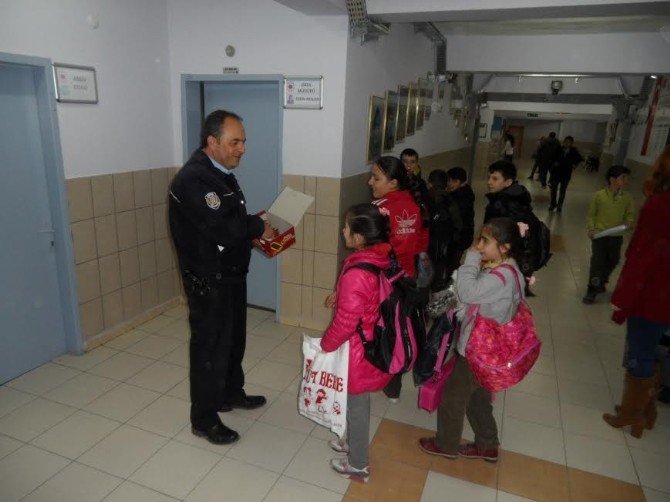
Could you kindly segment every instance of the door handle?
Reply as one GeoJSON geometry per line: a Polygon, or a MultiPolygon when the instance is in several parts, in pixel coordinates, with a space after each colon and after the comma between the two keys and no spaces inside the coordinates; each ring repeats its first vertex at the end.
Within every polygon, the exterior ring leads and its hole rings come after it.
{"type": "Polygon", "coordinates": [[[50,242],[51,247],[54,247],[55,245],[55,240],[54,242],[55,235],[55,231],[52,229],[48,230],[40,230],[39,233],[42,234],[50,234],[51,237],[50,242]]]}

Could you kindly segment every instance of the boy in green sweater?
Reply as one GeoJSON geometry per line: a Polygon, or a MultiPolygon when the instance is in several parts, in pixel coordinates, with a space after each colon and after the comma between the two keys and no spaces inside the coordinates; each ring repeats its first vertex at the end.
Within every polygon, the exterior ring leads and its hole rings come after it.
{"type": "Polygon", "coordinates": [[[631,195],[623,189],[627,186],[630,171],[627,167],[616,165],[609,168],[606,174],[607,186],[594,194],[589,208],[587,219],[587,229],[589,237],[592,241],[592,253],[590,261],[589,282],[588,288],[583,300],[583,304],[594,304],[597,294],[604,292],[611,273],[618,264],[623,240],[623,231],[614,235],[599,237],[597,233],[622,225],[629,229],[633,222],[633,203],[631,195]]]}

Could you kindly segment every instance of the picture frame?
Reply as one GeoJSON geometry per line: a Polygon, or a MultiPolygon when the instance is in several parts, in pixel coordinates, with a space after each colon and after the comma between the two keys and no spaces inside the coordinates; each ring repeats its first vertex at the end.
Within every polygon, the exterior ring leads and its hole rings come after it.
{"type": "Polygon", "coordinates": [[[485,139],[487,135],[488,129],[488,124],[486,123],[481,123],[479,124],[478,137],[480,139],[485,139]]]}
{"type": "Polygon", "coordinates": [[[391,151],[395,146],[395,142],[398,114],[398,92],[388,90],[386,91],[383,133],[382,151],[385,152],[391,151]]]}
{"type": "Polygon", "coordinates": [[[434,93],[434,83],[429,81],[426,91],[425,110],[424,121],[428,121],[430,118],[432,113],[432,109],[434,93]]]}
{"type": "Polygon", "coordinates": [[[52,66],[57,101],[63,103],[73,103],[94,104],[98,104],[98,92],[97,87],[96,72],[94,67],[74,65],[61,63],[53,63],[52,66]]]}
{"type": "Polygon", "coordinates": [[[415,102],[416,109],[415,120],[415,130],[418,130],[422,128],[424,123],[425,107],[426,85],[426,81],[419,79],[417,86],[417,90],[415,102]]]}
{"type": "Polygon", "coordinates": [[[304,109],[319,110],[323,109],[323,76],[318,75],[316,76],[285,76],[283,80],[283,107],[286,109],[304,109]]]}
{"type": "Polygon", "coordinates": [[[403,141],[406,135],[408,109],[409,87],[404,85],[399,85],[397,90],[398,98],[398,108],[395,143],[399,143],[403,141]]]}
{"type": "Polygon", "coordinates": [[[367,140],[367,148],[366,161],[369,165],[382,154],[384,127],[383,122],[384,118],[385,98],[372,95],[369,101],[368,131],[367,140]]]}
{"type": "Polygon", "coordinates": [[[407,112],[406,129],[405,136],[410,136],[415,133],[416,119],[416,90],[417,92],[416,84],[410,83],[408,87],[408,101],[407,112]]]}

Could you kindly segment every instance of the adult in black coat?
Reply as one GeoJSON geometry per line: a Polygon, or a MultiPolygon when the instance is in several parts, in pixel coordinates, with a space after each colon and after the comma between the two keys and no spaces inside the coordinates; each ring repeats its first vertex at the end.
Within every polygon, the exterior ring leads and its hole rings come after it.
{"type": "Polygon", "coordinates": [[[547,184],[547,176],[550,170],[560,161],[562,154],[562,148],[560,142],[557,140],[555,132],[550,132],[548,137],[544,143],[540,147],[537,153],[537,161],[539,168],[539,173],[542,188],[546,188],[547,184]]]}
{"type": "Polygon", "coordinates": [[[549,210],[551,211],[555,209],[561,213],[565,198],[567,187],[571,179],[572,172],[584,159],[577,149],[573,146],[574,140],[572,136],[566,136],[563,141],[563,146],[558,164],[553,166],[550,172],[550,180],[551,200],[549,210]]]}
{"type": "Polygon", "coordinates": [[[171,184],[169,194],[169,222],[189,307],[190,341],[190,387],[191,407],[190,416],[193,434],[202,437],[215,444],[227,444],[239,440],[239,434],[222,423],[217,413],[235,408],[252,409],[266,404],[265,396],[248,396],[244,391],[244,376],[242,365],[246,341],[246,279],[253,239],[273,237],[273,229],[257,215],[248,215],[244,196],[232,172],[238,165],[245,151],[245,131],[240,116],[218,109],[206,118],[201,136],[201,145],[177,174],[171,184]]]}

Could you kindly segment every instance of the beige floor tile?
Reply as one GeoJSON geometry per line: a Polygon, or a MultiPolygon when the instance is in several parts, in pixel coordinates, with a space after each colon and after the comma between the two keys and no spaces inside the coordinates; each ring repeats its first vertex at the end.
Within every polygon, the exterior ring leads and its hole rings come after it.
{"type": "Polygon", "coordinates": [[[365,500],[378,500],[402,502],[412,500],[420,500],[429,471],[390,460],[379,459],[371,467],[370,479],[367,484],[351,482],[346,495],[365,500]]]}
{"type": "Polygon", "coordinates": [[[245,357],[249,356],[255,358],[263,359],[278,346],[281,344],[281,341],[272,338],[255,335],[252,333],[248,333],[245,352],[245,357]]]}
{"type": "Polygon", "coordinates": [[[120,384],[118,381],[86,373],[82,373],[67,381],[44,395],[45,398],[71,406],[81,408],[116,386],[120,384]]]}
{"type": "Polygon", "coordinates": [[[102,471],[119,477],[126,478],[145,462],[169,440],[158,435],[132,427],[126,425],[122,425],[85,453],[77,461],[102,471]]]}
{"type": "Polygon", "coordinates": [[[6,383],[7,386],[22,391],[37,395],[41,395],[69,380],[80,373],[80,371],[57,364],[47,363],[6,383]]]}
{"type": "Polygon", "coordinates": [[[530,422],[557,428],[561,428],[561,418],[559,406],[556,400],[537,396],[521,392],[511,390],[506,393],[504,414],[507,416],[530,422]]]}
{"type": "Polygon", "coordinates": [[[97,375],[121,381],[128,379],[150,365],[154,363],[154,360],[147,358],[124,352],[120,352],[92,368],[87,372],[97,375]]]}
{"type": "Polygon", "coordinates": [[[13,502],[19,500],[27,495],[70,463],[68,459],[59,456],[29,445],[26,445],[0,460],[0,487],[3,502],[13,502]]]}
{"type": "Polygon", "coordinates": [[[80,410],[34,439],[31,444],[51,452],[74,460],[121,425],[120,423],[106,418],[88,413],[80,410]]]}
{"type": "Polygon", "coordinates": [[[569,489],[568,472],[565,466],[512,452],[506,451],[501,454],[499,462],[498,489],[505,492],[535,500],[564,502],[569,499],[569,489]]]}
{"type": "Polygon", "coordinates": [[[188,377],[188,370],[180,366],[165,363],[160,361],[156,361],[152,365],[148,366],[127,380],[127,383],[157,392],[164,393],[181,381],[188,377]]]}
{"type": "Polygon", "coordinates": [[[151,333],[159,331],[166,326],[175,322],[175,318],[164,313],[138,326],[137,328],[151,333]]]}
{"type": "Polygon", "coordinates": [[[37,396],[3,385],[5,386],[0,386],[0,417],[1,417],[11,412],[27,403],[35,398],[37,396]]]}
{"type": "Polygon", "coordinates": [[[279,474],[228,458],[223,458],[196,487],[185,500],[189,502],[213,502],[220,501],[223,493],[231,500],[247,501],[251,502],[264,500],[278,478],[279,474]]]}
{"type": "Polygon", "coordinates": [[[664,492],[651,489],[647,487],[643,487],[645,498],[647,502],[667,502],[670,496],[670,492],[664,492]]]}
{"type": "Polygon", "coordinates": [[[108,347],[119,350],[124,350],[138,342],[145,337],[149,336],[149,332],[144,331],[137,329],[135,329],[128,332],[118,336],[106,343],[104,347],[108,347]]]}
{"type": "Polygon", "coordinates": [[[566,432],[588,436],[605,440],[620,445],[625,445],[624,435],[622,430],[613,428],[606,424],[602,418],[603,410],[599,410],[570,404],[566,404],[561,407],[562,415],[566,432]]]}
{"type": "Polygon", "coordinates": [[[497,497],[497,489],[484,486],[435,472],[429,472],[426,479],[421,498],[421,501],[426,502],[436,501],[444,498],[445,494],[449,493],[449,498],[456,500],[462,500],[482,502],[495,502],[497,497]]]}
{"type": "Polygon", "coordinates": [[[555,376],[539,374],[530,372],[520,383],[513,387],[515,391],[522,392],[552,399],[558,401],[558,390],[556,378],[555,376]]]}
{"type": "Polygon", "coordinates": [[[329,466],[329,459],[338,456],[337,454],[330,449],[326,441],[310,437],[307,439],[284,472],[284,475],[312,484],[336,493],[343,494],[346,492],[349,485],[349,481],[337,475],[329,466]]]}
{"type": "Polygon", "coordinates": [[[166,392],[166,395],[174,397],[185,401],[190,404],[190,385],[189,378],[187,378],[182,381],[166,392]]]}
{"type": "Polygon", "coordinates": [[[155,334],[168,337],[175,338],[182,341],[188,341],[190,338],[190,328],[187,319],[179,319],[174,322],[167,325],[154,332],[155,334]]]}
{"type": "Polygon", "coordinates": [[[130,480],[142,485],[156,490],[179,499],[184,499],[219,461],[221,456],[208,451],[177,442],[171,441],[164,446],[132,475],[130,480]]]}
{"type": "MultiPolygon", "coordinates": [[[[629,447],[654,453],[670,458],[670,427],[662,424],[657,419],[657,423],[652,431],[646,430],[641,438],[636,438],[627,433],[623,434],[629,447]]],[[[665,407],[661,407],[660,412],[662,416],[664,411],[668,411],[665,407]]]]}
{"type": "Polygon", "coordinates": [[[302,348],[302,337],[297,335],[289,335],[286,340],[273,349],[266,357],[266,359],[272,361],[300,367],[302,364],[303,359],[302,348]]]}
{"type": "Polygon", "coordinates": [[[596,384],[589,383],[570,378],[558,378],[559,393],[561,404],[570,404],[592,408],[604,411],[613,409],[613,403],[608,386],[606,381],[596,384]]]}
{"type": "Polygon", "coordinates": [[[252,369],[246,377],[248,382],[265,386],[280,392],[286,389],[293,380],[301,371],[300,367],[263,360],[252,369]]]}
{"type": "Polygon", "coordinates": [[[282,393],[267,409],[264,414],[259,417],[258,421],[268,424],[292,430],[299,433],[309,435],[316,426],[314,422],[298,414],[297,409],[297,398],[295,393],[287,394],[282,393]]]}
{"type": "Polygon", "coordinates": [[[291,461],[306,439],[308,435],[262,423],[256,422],[226,454],[227,457],[255,465],[264,469],[279,473],[281,473],[291,461]]]}
{"type": "Polygon", "coordinates": [[[151,334],[130,347],[126,348],[126,352],[132,353],[137,355],[154,359],[161,359],[178,347],[185,344],[181,341],[171,337],[159,336],[155,334],[151,334]]]}
{"type": "Polygon", "coordinates": [[[107,474],[78,463],[73,462],[22,500],[26,502],[50,502],[57,501],[80,502],[91,502],[100,501],[122,483],[122,479],[107,474]]]}
{"type": "Polygon", "coordinates": [[[24,443],[8,436],[0,433],[0,459],[8,455],[22,446],[24,443]]]}
{"type": "Polygon", "coordinates": [[[644,494],[640,486],[636,484],[630,484],[614,479],[583,471],[577,469],[569,468],[569,473],[571,497],[572,502],[589,502],[597,500],[601,500],[611,502],[644,502],[645,499],[644,494]]]}
{"type": "Polygon", "coordinates": [[[6,435],[25,442],[30,441],[50,428],[63,420],[77,411],[75,408],[41,398],[37,398],[8,414],[3,417],[0,421],[0,432],[6,435]]]}
{"type": "Polygon", "coordinates": [[[285,502],[301,500],[315,500],[326,502],[340,502],[342,498],[340,494],[303,482],[285,476],[281,476],[263,501],[265,502],[285,502]]]}
{"type": "Polygon", "coordinates": [[[92,402],[84,408],[86,411],[112,419],[124,423],[158,398],[161,394],[135,386],[122,383],[121,384],[92,402]]]}
{"type": "Polygon", "coordinates": [[[190,406],[188,402],[169,396],[161,396],[128,421],[129,424],[147,431],[171,438],[177,434],[189,421],[189,414],[190,406]]]}
{"type": "Polygon", "coordinates": [[[510,417],[505,417],[501,442],[503,448],[507,451],[519,453],[559,464],[565,464],[565,454],[562,429],[550,427],[534,423],[524,421],[510,417]]]}
{"type": "Polygon", "coordinates": [[[657,454],[635,448],[630,448],[630,452],[641,484],[650,488],[670,493],[670,477],[668,474],[668,454],[662,455],[657,454]]]}
{"type": "Polygon", "coordinates": [[[638,483],[638,479],[628,447],[609,442],[601,439],[578,435],[569,432],[565,433],[566,441],[566,447],[567,466],[621,480],[630,483],[638,483]]]}
{"type": "Polygon", "coordinates": [[[298,332],[300,328],[296,328],[292,326],[283,325],[276,323],[271,319],[266,319],[252,329],[251,333],[255,335],[271,338],[280,341],[284,341],[291,333],[298,332]]]}
{"type": "Polygon", "coordinates": [[[185,304],[181,304],[174,307],[162,313],[162,315],[177,318],[182,318],[188,316],[188,308],[185,304]]]}
{"type": "Polygon", "coordinates": [[[183,343],[160,359],[165,363],[175,364],[187,368],[188,368],[190,363],[189,357],[189,346],[187,343],[183,343]]]}
{"type": "Polygon", "coordinates": [[[104,346],[100,346],[81,355],[65,354],[61,355],[52,361],[55,363],[82,371],[85,371],[109,358],[118,352],[117,350],[104,346]]]}
{"type": "MultiPolygon", "coordinates": [[[[182,443],[213,452],[222,456],[231,448],[231,445],[215,445],[202,438],[193,434],[189,423],[179,431],[177,435],[172,438],[173,441],[178,441],[182,443]]],[[[255,422],[236,415],[232,413],[220,414],[220,416],[225,425],[236,431],[241,435],[245,435],[255,422]]]]}
{"type": "Polygon", "coordinates": [[[113,491],[109,496],[104,499],[104,502],[175,502],[178,500],[150,489],[131,482],[126,481],[113,491]]]}
{"type": "Polygon", "coordinates": [[[528,498],[512,494],[503,491],[497,490],[497,502],[535,502],[528,498]]]}

